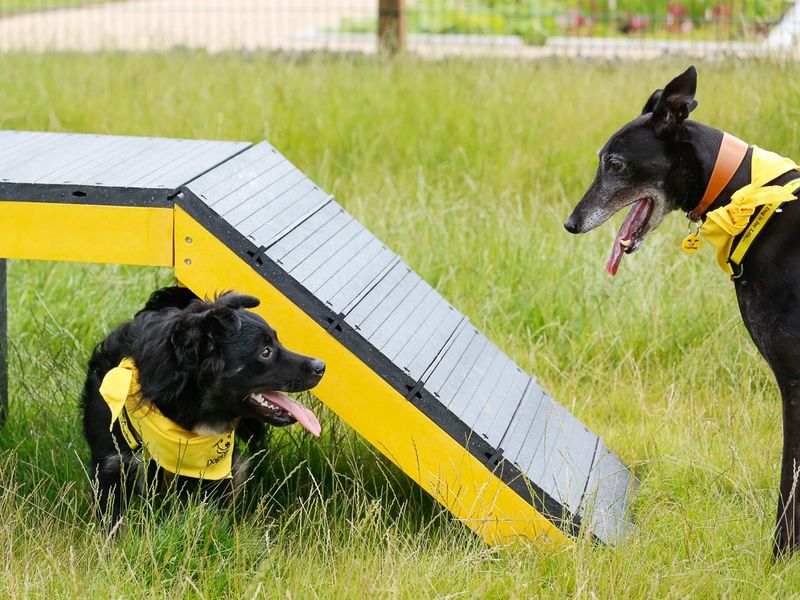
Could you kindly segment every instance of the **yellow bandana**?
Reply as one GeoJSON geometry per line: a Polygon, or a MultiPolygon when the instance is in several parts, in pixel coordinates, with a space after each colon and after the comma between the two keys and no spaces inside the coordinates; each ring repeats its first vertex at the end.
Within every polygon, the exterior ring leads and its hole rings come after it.
{"type": "Polygon", "coordinates": [[[734,239],[743,232],[748,225],[756,209],[761,206],[767,206],[768,212],[764,215],[770,216],[781,203],[795,200],[794,191],[800,187],[800,180],[795,180],[783,186],[765,186],[768,182],[792,170],[800,170],[799,166],[790,159],[753,146],[751,176],[751,183],[738,190],[732,195],[730,203],[709,213],[700,231],[704,238],[717,247],[717,262],[727,274],[732,275],[733,270],[729,263],[729,259],[734,239]]]}
{"type": "Polygon", "coordinates": [[[177,475],[208,480],[218,480],[232,477],[232,456],[234,431],[226,432],[220,435],[203,436],[184,429],[161,414],[156,407],[149,403],[142,404],[137,370],[132,360],[126,357],[118,367],[109,371],[101,382],[100,393],[111,410],[110,431],[117,420],[130,447],[134,450],[142,443],[144,460],[153,460],[162,468],[177,475]]]}

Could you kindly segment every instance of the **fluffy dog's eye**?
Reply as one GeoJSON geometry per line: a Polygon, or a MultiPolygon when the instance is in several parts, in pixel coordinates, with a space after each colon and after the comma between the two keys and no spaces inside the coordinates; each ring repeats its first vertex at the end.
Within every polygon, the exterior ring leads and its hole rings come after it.
{"type": "Polygon", "coordinates": [[[617,156],[613,155],[607,157],[605,162],[607,166],[611,169],[615,171],[621,171],[624,167],[625,164],[622,158],[617,156]]]}
{"type": "Polygon", "coordinates": [[[267,347],[262,350],[261,355],[260,353],[261,358],[266,359],[270,358],[270,357],[272,353],[272,349],[269,347],[267,347]]]}

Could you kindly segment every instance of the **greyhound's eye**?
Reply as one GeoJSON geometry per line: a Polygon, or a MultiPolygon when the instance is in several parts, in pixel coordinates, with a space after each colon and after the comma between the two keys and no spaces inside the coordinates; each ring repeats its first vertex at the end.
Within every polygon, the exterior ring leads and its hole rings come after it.
{"type": "Polygon", "coordinates": [[[272,349],[269,347],[267,347],[262,350],[260,357],[263,359],[269,359],[272,354],[272,349]]]}
{"type": "Polygon", "coordinates": [[[606,158],[606,163],[607,167],[615,171],[619,172],[624,168],[625,164],[623,159],[619,156],[611,155],[606,158]]]}

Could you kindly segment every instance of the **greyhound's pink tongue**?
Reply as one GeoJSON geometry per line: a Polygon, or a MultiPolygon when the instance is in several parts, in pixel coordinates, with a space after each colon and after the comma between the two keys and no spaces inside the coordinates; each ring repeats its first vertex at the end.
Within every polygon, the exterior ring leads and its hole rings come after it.
{"type": "Polygon", "coordinates": [[[617,272],[626,247],[623,243],[624,241],[631,242],[631,236],[634,223],[639,215],[646,207],[646,202],[640,201],[636,201],[624,221],[614,241],[611,254],[606,263],[606,270],[610,275],[615,276],[617,272]]]}
{"type": "Polygon", "coordinates": [[[270,402],[278,406],[289,413],[296,419],[299,424],[313,435],[319,437],[321,430],[321,426],[314,413],[284,394],[279,392],[265,392],[261,394],[270,402]]]}

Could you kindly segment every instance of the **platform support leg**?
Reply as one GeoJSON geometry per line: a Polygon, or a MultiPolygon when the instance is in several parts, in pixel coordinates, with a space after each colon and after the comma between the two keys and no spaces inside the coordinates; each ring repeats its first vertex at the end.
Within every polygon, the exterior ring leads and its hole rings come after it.
{"type": "Polygon", "coordinates": [[[6,420],[8,412],[8,366],[7,353],[8,349],[7,336],[8,331],[7,326],[7,263],[5,259],[0,259],[0,427],[4,424],[6,420]]]}

